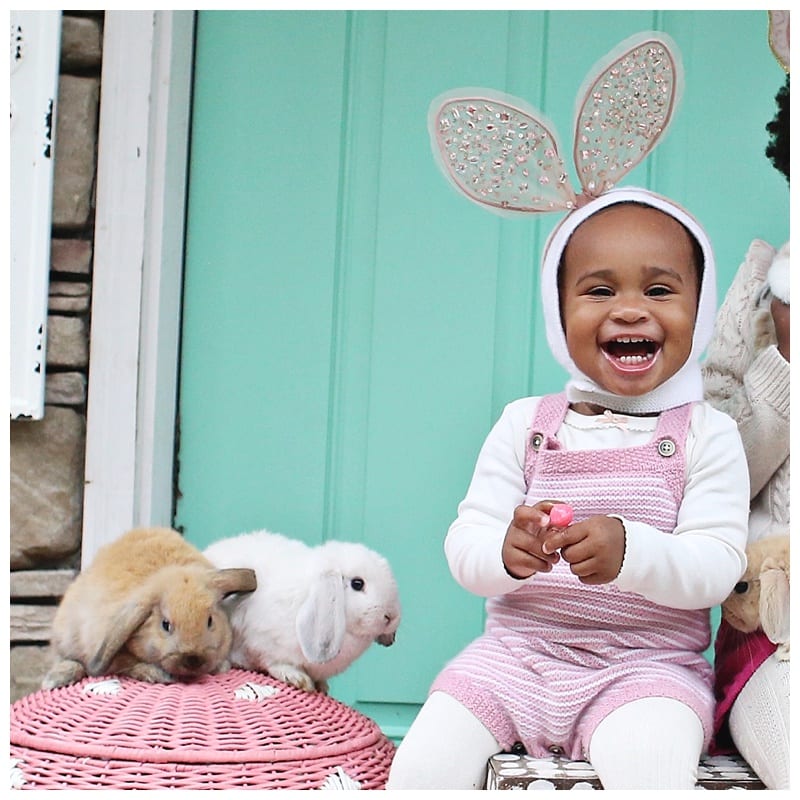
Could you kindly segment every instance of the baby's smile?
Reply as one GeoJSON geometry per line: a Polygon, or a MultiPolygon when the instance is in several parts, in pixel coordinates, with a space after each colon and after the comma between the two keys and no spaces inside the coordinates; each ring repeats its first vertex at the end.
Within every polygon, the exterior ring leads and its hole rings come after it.
{"type": "Polygon", "coordinates": [[[614,364],[624,370],[638,370],[649,367],[656,359],[661,349],[660,345],[652,339],[643,337],[623,336],[606,341],[601,346],[603,354],[614,364]]]}

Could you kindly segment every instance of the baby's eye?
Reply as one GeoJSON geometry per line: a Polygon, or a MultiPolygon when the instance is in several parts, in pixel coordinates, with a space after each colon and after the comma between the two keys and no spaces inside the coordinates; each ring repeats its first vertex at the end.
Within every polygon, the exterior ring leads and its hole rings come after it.
{"type": "Polygon", "coordinates": [[[673,293],[672,289],[670,287],[662,285],[657,285],[659,286],[654,286],[647,289],[646,294],[649,296],[660,297],[669,295],[673,293]]]}
{"type": "Polygon", "coordinates": [[[597,286],[589,289],[586,293],[587,295],[595,297],[609,297],[613,295],[613,291],[610,287],[604,286],[597,286]]]}

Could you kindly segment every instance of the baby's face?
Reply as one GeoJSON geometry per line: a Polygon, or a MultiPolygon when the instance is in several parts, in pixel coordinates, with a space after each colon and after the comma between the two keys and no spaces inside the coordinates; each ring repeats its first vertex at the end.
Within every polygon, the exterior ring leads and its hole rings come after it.
{"type": "Polygon", "coordinates": [[[578,369],[609,392],[625,396],[638,396],[655,389],[678,371],[687,360],[691,351],[699,288],[691,237],[680,223],[658,209],[628,204],[620,204],[609,207],[589,218],[574,231],[565,250],[559,280],[561,313],[569,352],[578,369]]]}

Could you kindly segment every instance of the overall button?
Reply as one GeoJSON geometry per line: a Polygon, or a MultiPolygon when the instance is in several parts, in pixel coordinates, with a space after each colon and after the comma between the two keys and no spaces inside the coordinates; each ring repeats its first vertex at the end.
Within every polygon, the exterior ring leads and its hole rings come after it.
{"type": "Polygon", "coordinates": [[[559,756],[564,754],[564,750],[561,746],[553,744],[548,747],[549,752],[555,755],[559,756]]]}
{"type": "Polygon", "coordinates": [[[676,450],[676,446],[674,442],[670,439],[664,439],[659,442],[658,447],[658,452],[661,456],[666,457],[670,457],[674,454],[676,450]]]}

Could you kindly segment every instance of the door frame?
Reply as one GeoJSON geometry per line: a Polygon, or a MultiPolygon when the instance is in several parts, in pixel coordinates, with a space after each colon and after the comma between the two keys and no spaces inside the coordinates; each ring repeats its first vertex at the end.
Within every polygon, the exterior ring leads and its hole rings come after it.
{"type": "Polygon", "coordinates": [[[89,563],[99,547],[136,525],[172,525],[174,465],[185,216],[195,18],[194,11],[109,11],[105,12],[100,106],[86,439],[82,563],[89,563]]]}

